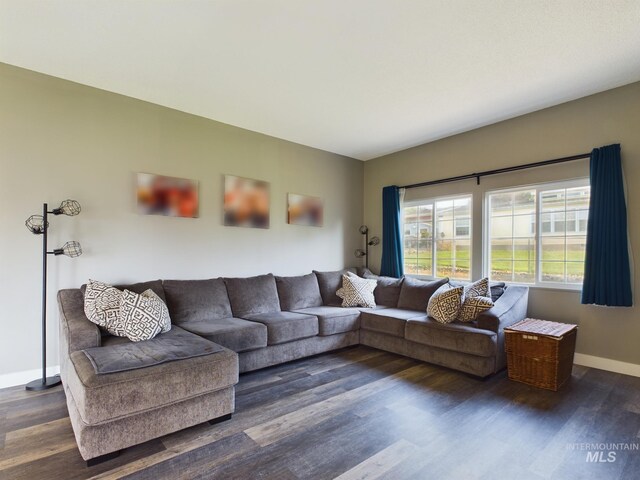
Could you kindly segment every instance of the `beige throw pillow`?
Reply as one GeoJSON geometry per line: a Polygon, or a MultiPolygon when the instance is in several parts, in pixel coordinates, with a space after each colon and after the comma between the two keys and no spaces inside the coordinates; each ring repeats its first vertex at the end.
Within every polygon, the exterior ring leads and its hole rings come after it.
{"type": "Polygon", "coordinates": [[[493,307],[494,303],[490,297],[479,296],[475,297],[469,297],[465,298],[462,305],[457,320],[463,322],[470,322],[475,320],[479,314],[493,307]]]}
{"type": "Polygon", "coordinates": [[[373,279],[365,279],[352,274],[350,275],[343,275],[343,286],[336,291],[336,295],[342,299],[342,307],[368,307],[372,308],[376,306],[374,292],[377,285],[377,281],[373,279]]]}
{"type": "Polygon", "coordinates": [[[431,297],[428,302],[427,311],[428,315],[441,323],[452,323],[458,316],[462,303],[464,287],[453,287],[449,284],[445,284],[438,289],[431,297]]]}
{"type": "Polygon", "coordinates": [[[457,320],[461,322],[469,322],[474,321],[479,314],[493,307],[494,303],[491,299],[491,293],[488,278],[485,277],[464,287],[463,302],[457,320]]]}
{"type": "Polygon", "coordinates": [[[489,278],[485,277],[464,287],[464,297],[490,297],[489,278]]]}
{"type": "Polygon", "coordinates": [[[149,288],[141,294],[137,294],[128,290],[124,290],[120,307],[120,315],[126,337],[135,342],[152,339],[161,332],[168,332],[171,328],[171,322],[167,306],[158,295],[149,288]]]}
{"type": "Polygon", "coordinates": [[[84,308],[85,314],[90,321],[99,326],[111,334],[117,336],[125,336],[124,327],[120,317],[120,306],[122,298],[122,291],[104,283],[92,280],[89,280],[86,286],[84,298],[84,308]]]}

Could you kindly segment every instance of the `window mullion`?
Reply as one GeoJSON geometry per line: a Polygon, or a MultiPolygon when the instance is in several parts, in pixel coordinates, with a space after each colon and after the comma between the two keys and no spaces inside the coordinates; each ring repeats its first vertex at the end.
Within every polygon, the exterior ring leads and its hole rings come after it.
{"type": "Polygon", "coordinates": [[[516,279],[515,276],[515,220],[516,222],[515,213],[515,193],[512,193],[511,196],[511,253],[511,278],[514,283],[516,279]]]}
{"type": "Polygon", "coordinates": [[[536,188],[535,193],[535,204],[536,226],[535,238],[536,240],[536,257],[534,277],[536,279],[535,284],[541,283],[542,261],[542,236],[541,213],[542,208],[541,203],[541,199],[540,190],[536,188]]]}
{"type": "Polygon", "coordinates": [[[432,253],[432,277],[435,278],[437,277],[436,260],[436,246],[437,230],[436,232],[437,226],[437,215],[436,206],[437,202],[434,201],[432,204],[432,218],[431,222],[432,222],[431,228],[432,236],[432,243],[431,247],[432,253]]]}
{"type": "Polygon", "coordinates": [[[564,260],[563,264],[563,268],[564,276],[563,278],[565,285],[568,281],[568,275],[567,262],[568,258],[567,249],[567,200],[568,192],[566,188],[564,190],[564,231],[563,254],[564,260]]]}

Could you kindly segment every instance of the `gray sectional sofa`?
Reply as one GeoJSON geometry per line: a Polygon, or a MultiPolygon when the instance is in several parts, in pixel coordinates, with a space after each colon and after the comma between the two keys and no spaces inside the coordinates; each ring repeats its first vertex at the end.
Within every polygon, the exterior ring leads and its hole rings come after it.
{"type": "Polygon", "coordinates": [[[317,272],[295,277],[278,277],[270,274],[247,278],[222,278],[206,280],[161,280],[120,287],[140,293],[150,287],[166,301],[173,324],[172,330],[149,341],[134,343],[123,338],[106,335],[84,315],[82,289],[61,290],[58,294],[61,336],[61,373],[70,415],[80,452],[85,460],[107,456],[122,449],[199,423],[229,418],[234,409],[234,387],[241,373],[357,344],[362,344],[484,377],[505,368],[504,328],[526,317],[528,296],[527,287],[493,285],[492,292],[496,306],[482,314],[472,323],[440,324],[427,316],[426,308],[430,295],[447,280],[425,282],[411,278],[395,279],[374,276],[369,270],[357,273],[377,280],[376,308],[342,308],[336,294],[346,270],[331,272],[317,272]]]}

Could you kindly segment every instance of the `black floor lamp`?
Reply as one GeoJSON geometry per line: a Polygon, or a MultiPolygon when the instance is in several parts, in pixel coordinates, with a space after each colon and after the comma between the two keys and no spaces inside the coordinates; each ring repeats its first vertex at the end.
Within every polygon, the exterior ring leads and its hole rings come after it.
{"type": "Polygon", "coordinates": [[[81,210],[80,204],[74,200],[64,200],[59,207],[51,211],[48,211],[48,205],[44,203],[42,215],[32,215],[26,220],[25,224],[32,233],[38,235],[42,235],[43,240],[42,247],[42,378],[30,382],[24,387],[28,390],[44,390],[55,386],[61,383],[59,376],[46,377],[46,306],[47,284],[47,265],[48,255],[65,255],[69,257],[76,257],[81,255],[82,251],[80,243],[75,241],[66,242],[63,247],[49,251],[47,246],[48,214],[58,215],[62,214],[70,216],[74,216],[79,214],[81,210]]]}
{"type": "Polygon", "coordinates": [[[369,229],[365,224],[359,227],[359,232],[363,235],[365,235],[365,250],[359,249],[355,250],[354,255],[358,258],[365,257],[365,267],[369,269],[369,247],[379,245],[380,241],[379,237],[375,236],[369,240],[369,229]]]}

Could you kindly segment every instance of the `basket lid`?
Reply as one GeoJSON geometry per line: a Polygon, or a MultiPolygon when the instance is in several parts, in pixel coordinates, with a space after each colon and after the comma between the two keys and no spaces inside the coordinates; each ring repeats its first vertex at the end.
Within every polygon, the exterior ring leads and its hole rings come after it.
{"type": "Polygon", "coordinates": [[[577,327],[575,324],[569,324],[537,319],[527,318],[504,329],[506,331],[532,333],[540,335],[544,335],[559,338],[577,327]]]}

